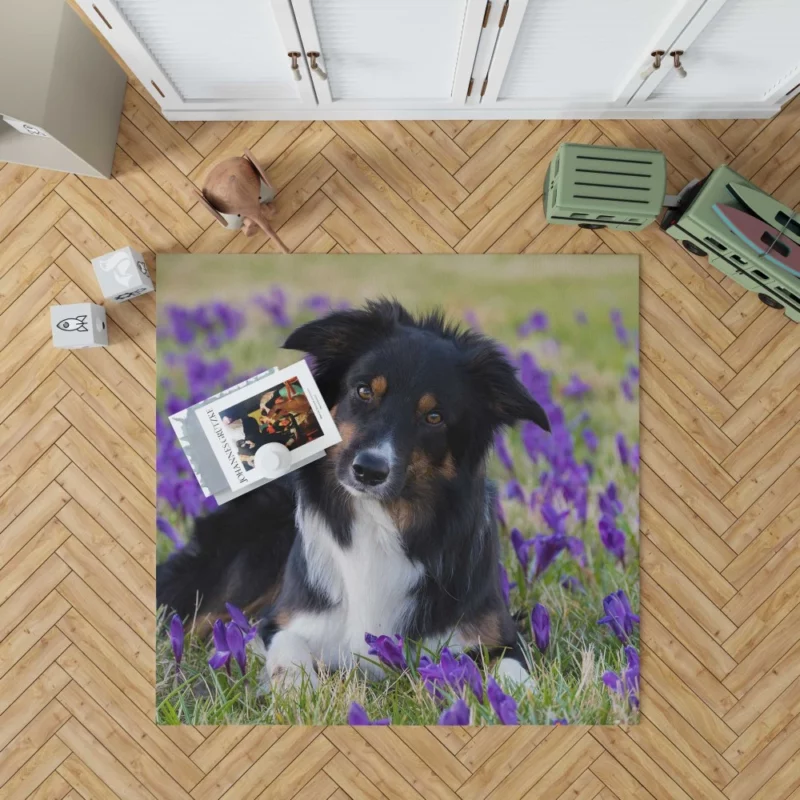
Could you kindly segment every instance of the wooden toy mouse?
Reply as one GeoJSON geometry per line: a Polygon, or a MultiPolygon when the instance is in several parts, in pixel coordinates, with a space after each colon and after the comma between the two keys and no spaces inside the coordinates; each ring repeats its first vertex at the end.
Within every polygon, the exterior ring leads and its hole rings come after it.
{"type": "Polygon", "coordinates": [[[246,236],[253,236],[259,227],[272,239],[283,253],[290,252],[270,224],[269,218],[274,215],[274,208],[270,202],[276,194],[269,182],[265,173],[249,150],[245,149],[244,155],[223,160],[213,168],[207,177],[202,193],[198,192],[200,199],[213,216],[225,227],[231,229],[242,228],[246,236]]]}

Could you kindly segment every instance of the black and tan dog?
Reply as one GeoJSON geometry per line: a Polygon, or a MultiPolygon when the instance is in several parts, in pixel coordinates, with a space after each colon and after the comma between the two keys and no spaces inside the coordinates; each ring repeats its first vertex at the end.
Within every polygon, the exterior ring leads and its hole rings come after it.
{"type": "Polygon", "coordinates": [[[316,680],[315,663],[333,668],[354,666],[367,651],[364,634],[400,634],[433,647],[442,642],[464,648],[479,645],[508,648],[500,670],[522,680],[516,627],[504,603],[498,575],[499,544],[494,491],[484,468],[497,429],[528,419],[549,430],[547,416],[515,377],[514,370],[493,341],[479,334],[447,324],[439,313],[415,319],[397,303],[381,299],[359,310],[337,312],[296,329],[283,347],[312,355],[316,381],[336,420],[343,440],[326,457],[279,481],[238,498],[197,522],[192,540],[157,570],[158,601],[183,615],[224,613],[224,602],[252,609],[260,605],[260,634],[266,649],[266,673],[271,681],[316,680]]]}

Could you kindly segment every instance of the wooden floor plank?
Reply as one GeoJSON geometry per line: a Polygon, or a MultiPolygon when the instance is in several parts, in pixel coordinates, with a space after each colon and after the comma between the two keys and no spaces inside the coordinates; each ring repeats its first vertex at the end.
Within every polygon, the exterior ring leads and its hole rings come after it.
{"type": "Polygon", "coordinates": [[[453,175],[467,161],[469,157],[434,121],[401,121],[402,126],[446,169],[453,175]]]}

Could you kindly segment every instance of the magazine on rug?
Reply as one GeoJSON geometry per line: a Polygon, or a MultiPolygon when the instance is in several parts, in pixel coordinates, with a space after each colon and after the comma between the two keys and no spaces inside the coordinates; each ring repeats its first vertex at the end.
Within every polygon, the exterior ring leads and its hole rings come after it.
{"type": "Polygon", "coordinates": [[[323,456],[327,448],[341,441],[336,425],[322,398],[306,362],[301,360],[283,369],[272,368],[227,389],[169,417],[173,428],[206,497],[213,496],[220,504],[265,484],[276,477],[262,468],[261,449],[278,447],[289,452],[282,473],[297,469],[323,456]]]}

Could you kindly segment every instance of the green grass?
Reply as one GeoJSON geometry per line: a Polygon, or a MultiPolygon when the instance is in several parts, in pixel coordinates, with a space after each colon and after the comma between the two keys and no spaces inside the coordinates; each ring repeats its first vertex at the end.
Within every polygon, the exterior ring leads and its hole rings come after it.
{"type": "MultiPolygon", "coordinates": [[[[609,320],[610,309],[619,307],[629,330],[638,320],[638,280],[634,261],[613,256],[564,259],[520,257],[397,257],[393,260],[370,257],[236,258],[172,256],[158,258],[160,307],[173,303],[186,306],[217,299],[245,307],[251,294],[278,284],[288,293],[292,310],[299,309],[300,299],[319,291],[357,304],[363,297],[392,294],[414,309],[440,304],[454,317],[473,310],[485,331],[516,350],[529,349],[551,373],[556,396],[574,371],[594,387],[589,398],[579,401],[562,401],[568,421],[587,411],[601,445],[593,456],[576,436],[576,459],[591,461],[593,468],[588,522],[583,529],[570,531],[585,542],[588,560],[585,571],[564,552],[542,576],[526,586],[513,550],[503,530],[503,558],[511,580],[519,583],[511,595],[511,609],[526,616],[537,601],[547,606],[552,620],[551,643],[545,655],[529,647],[533,683],[515,690],[522,724],[548,724],[557,717],[575,724],[634,723],[639,713],[611,695],[600,679],[604,671],[624,669],[622,646],[597,619],[603,615],[602,598],[620,588],[626,591],[635,610],[639,607],[638,477],[620,466],[613,438],[620,430],[631,443],[638,440],[638,406],[620,398],[619,382],[627,365],[637,362],[637,352],[618,343],[609,320]],[[597,534],[597,494],[611,481],[616,481],[625,510],[618,521],[626,533],[628,557],[624,569],[603,549],[597,534]],[[547,311],[551,330],[520,342],[515,334],[518,325],[536,308],[547,311]],[[586,593],[567,592],[559,583],[565,574],[580,578],[586,593]],[[586,312],[590,324],[577,327],[573,315],[578,308],[586,312]],[[552,336],[561,343],[556,352],[544,341],[552,336]]],[[[324,674],[317,692],[308,686],[282,694],[261,694],[258,685],[261,657],[250,651],[246,676],[234,665],[230,679],[223,670],[214,674],[206,662],[214,648],[197,637],[188,636],[181,671],[177,674],[162,620],[157,635],[157,718],[163,724],[342,724],[353,700],[366,708],[371,718],[390,717],[393,724],[434,724],[441,712],[413,674],[392,675],[386,681],[368,682],[356,672],[324,674]]],[[[295,361],[298,354],[277,350],[286,333],[269,325],[259,311],[250,307],[247,327],[238,340],[227,344],[209,356],[230,358],[238,374],[295,361]]],[[[529,491],[536,486],[544,463],[531,464],[525,454],[517,431],[508,436],[520,483],[529,491]]],[[[509,525],[519,527],[526,538],[546,531],[540,516],[517,503],[505,501],[504,506],[509,525]]],[[[159,374],[180,384],[180,376],[166,368],[163,356],[177,345],[159,337],[159,374]]],[[[474,724],[497,722],[488,704],[480,705],[470,696],[474,724]]],[[[191,522],[160,509],[188,538],[191,522]]],[[[508,477],[492,457],[489,472],[502,485],[508,477]]],[[[172,545],[159,534],[158,559],[165,558],[172,545]]],[[[293,321],[300,323],[311,316],[299,310],[293,321]]],[[[530,640],[529,622],[521,625],[530,640]]]]}

